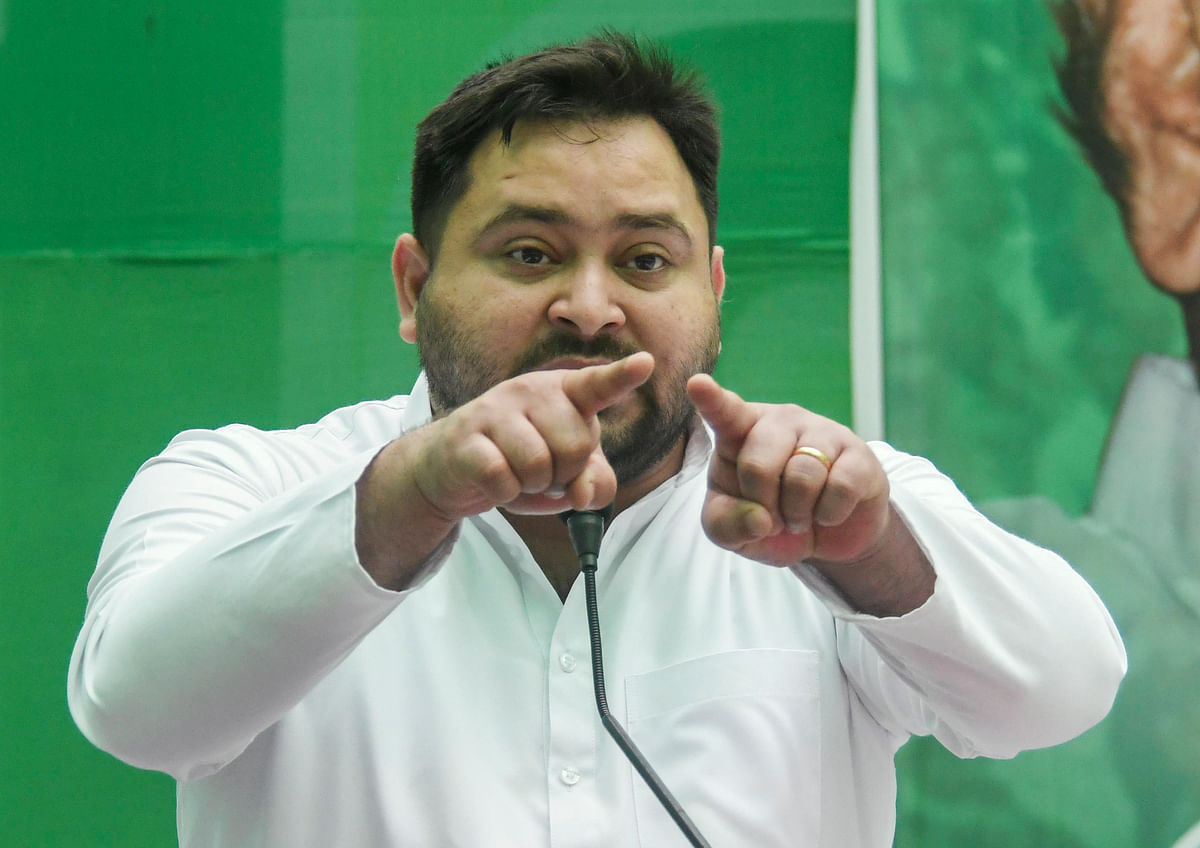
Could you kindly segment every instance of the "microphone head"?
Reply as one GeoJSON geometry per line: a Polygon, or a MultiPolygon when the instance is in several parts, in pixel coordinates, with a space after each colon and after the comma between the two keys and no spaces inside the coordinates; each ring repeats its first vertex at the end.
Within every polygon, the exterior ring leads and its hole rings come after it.
{"type": "Polygon", "coordinates": [[[598,555],[603,534],[614,513],[614,507],[610,504],[599,510],[569,510],[558,515],[567,526],[573,547],[582,564],[594,566],[598,555]]]}
{"type": "Polygon", "coordinates": [[[571,509],[557,514],[564,523],[570,524],[570,520],[573,516],[590,514],[599,516],[601,519],[605,528],[611,521],[615,511],[613,503],[610,503],[604,507],[596,510],[577,510],[571,509]]]}

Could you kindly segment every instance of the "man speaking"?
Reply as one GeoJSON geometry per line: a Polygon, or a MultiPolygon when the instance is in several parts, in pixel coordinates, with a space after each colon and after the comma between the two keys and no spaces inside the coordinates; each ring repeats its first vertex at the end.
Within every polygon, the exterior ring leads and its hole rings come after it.
{"type": "Polygon", "coordinates": [[[670,817],[602,728],[593,698],[588,631],[578,562],[558,513],[615,505],[596,573],[611,709],[712,846],[889,846],[895,823],[894,751],[912,734],[932,734],[958,755],[1003,757],[1070,739],[1105,716],[1125,667],[1123,647],[1101,602],[1061,559],[988,523],[933,466],[797,406],[747,402],[709,376],[719,351],[724,251],[716,245],[718,136],[712,102],[659,51],[613,33],[497,64],[467,79],[419,125],[413,168],[413,233],[399,237],[392,260],[404,340],[417,343],[424,372],[409,395],[358,404],[291,431],[264,432],[243,426],[182,433],[138,472],[115,512],[101,551],[70,669],[69,698],[76,723],[95,744],[134,765],[176,777],[181,846],[650,846],[687,844],[670,817]]]}

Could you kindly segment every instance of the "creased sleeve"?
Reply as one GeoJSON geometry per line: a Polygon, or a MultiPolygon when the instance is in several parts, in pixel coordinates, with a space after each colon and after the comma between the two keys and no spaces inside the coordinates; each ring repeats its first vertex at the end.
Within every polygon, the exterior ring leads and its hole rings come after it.
{"type": "Polygon", "coordinates": [[[1124,646],[1111,617],[1094,591],[1060,556],[991,524],[929,461],[903,454],[882,443],[871,443],[890,479],[893,503],[929,557],[937,576],[933,596],[917,609],[901,617],[879,618],[853,612],[814,568],[800,566],[795,572],[826,601],[837,619],[839,655],[848,676],[870,713],[896,735],[932,734],[957,756],[1013,757],[1020,751],[1062,743],[1088,729],[1107,715],[1127,666],[1124,646]]]}
{"type": "MultiPolygon", "coordinates": [[[[132,765],[164,771],[182,780],[202,776],[229,762],[341,661],[405,596],[379,587],[359,565],[354,548],[355,482],[378,448],[331,452],[306,443],[295,449],[251,428],[228,428],[218,431],[188,431],[142,467],[125,493],[110,524],[89,589],[86,616],[72,655],[68,681],[68,704],[77,725],[93,743],[132,765]]],[[[444,544],[426,566],[426,577],[444,557],[444,544]]]]}

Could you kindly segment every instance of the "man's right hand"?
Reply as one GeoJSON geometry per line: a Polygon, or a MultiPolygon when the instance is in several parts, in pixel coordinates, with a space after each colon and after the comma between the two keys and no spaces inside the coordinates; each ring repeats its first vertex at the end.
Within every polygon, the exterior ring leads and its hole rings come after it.
{"type": "Polygon", "coordinates": [[[577,369],[530,372],[505,381],[427,426],[390,442],[378,454],[358,480],[355,538],[360,563],[382,587],[403,589],[461,518],[502,506],[513,512],[544,514],[606,506],[616,497],[617,477],[601,451],[598,413],[628,398],[652,373],[655,361],[649,353],[641,352],[614,362],[577,369]]]}

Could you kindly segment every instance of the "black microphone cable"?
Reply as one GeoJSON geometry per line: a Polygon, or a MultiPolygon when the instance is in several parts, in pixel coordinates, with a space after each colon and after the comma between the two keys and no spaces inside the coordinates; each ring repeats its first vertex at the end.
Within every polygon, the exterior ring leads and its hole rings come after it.
{"type": "Polygon", "coordinates": [[[613,513],[613,508],[610,504],[602,510],[569,511],[560,515],[567,526],[572,544],[579,560],[584,582],[595,698],[602,724],[635,769],[691,844],[697,848],[711,848],[708,843],[654,770],[626,731],[610,713],[605,692],[601,639],[596,596],[595,576],[600,545],[604,530],[613,513]]]}

